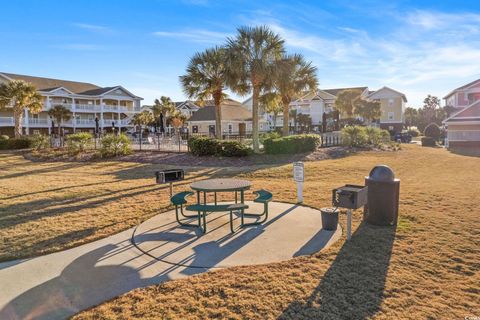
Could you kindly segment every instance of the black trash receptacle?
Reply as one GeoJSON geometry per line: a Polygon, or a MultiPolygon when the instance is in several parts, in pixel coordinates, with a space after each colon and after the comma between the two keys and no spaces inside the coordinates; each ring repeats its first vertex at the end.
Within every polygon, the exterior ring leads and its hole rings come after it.
{"type": "Polygon", "coordinates": [[[399,197],[400,185],[400,180],[395,178],[393,171],[387,166],[381,165],[373,168],[368,177],[365,177],[365,185],[368,186],[368,196],[367,205],[365,209],[365,220],[369,223],[382,226],[389,225],[396,225],[398,218],[399,197]]]}
{"type": "Polygon", "coordinates": [[[322,228],[322,229],[330,231],[333,231],[337,229],[338,221],[338,209],[333,207],[329,207],[325,208],[321,208],[322,228]]]}

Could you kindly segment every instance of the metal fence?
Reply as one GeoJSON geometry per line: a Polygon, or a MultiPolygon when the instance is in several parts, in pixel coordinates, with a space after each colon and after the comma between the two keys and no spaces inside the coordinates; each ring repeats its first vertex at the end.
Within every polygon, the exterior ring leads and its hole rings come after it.
{"type": "Polygon", "coordinates": [[[329,132],[327,133],[323,133],[319,134],[321,138],[321,147],[323,148],[327,147],[340,146],[342,143],[341,133],[339,132],[329,132]]]}

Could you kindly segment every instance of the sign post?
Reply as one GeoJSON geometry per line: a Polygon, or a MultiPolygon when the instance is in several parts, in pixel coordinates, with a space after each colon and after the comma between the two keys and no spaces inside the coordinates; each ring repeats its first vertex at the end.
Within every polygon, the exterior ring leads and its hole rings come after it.
{"type": "Polygon", "coordinates": [[[304,163],[302,162],[294,162],[293,165],[293,176],[294,180],[297,184],[297,202],[302,204],[303,200],[303,193],[304,173],[304,163]]]}

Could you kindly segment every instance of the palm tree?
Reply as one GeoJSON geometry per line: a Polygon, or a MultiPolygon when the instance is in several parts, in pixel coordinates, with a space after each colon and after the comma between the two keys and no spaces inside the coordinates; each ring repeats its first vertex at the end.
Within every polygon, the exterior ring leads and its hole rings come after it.
{"type": "Polygon", "coordinates": [[[61,133],[61,127],[63,123],[63,121],[67,121],[71,119],[71,112],[69,109],[62,105],[56,105],[53,107],[47,112],[50,117],[57,122],[58,134],[60,137],[61,133]]]}
{"type": "Polygon", "coordinates": [[[352,118],[355,112],[355,105],[362,94],[361,90],[355,89],[347,89],[339,92],[335,101],[335,109],[341,113],[341,114],[347,118],[352,118]]]}
{"type": "Polygon", "coordinates": [[[186,75],[180,77],[180,81],[183,87],[185,94],[190,98],[197,99],[201,104],[212,98],[215,106],[215,126],[217,139],[222,139],[221,118],[221,104],[227,95],[223,92],[226,85],[227,75],[226,64],[226,53],[225,48],[215,47],[195,54],[191,59],[188,65],[186,75]]]}
{"type": "Polygon", "coordinates": [[[295,54],[293,55],[287,55],[278,63],[277,72],[275,76],[275,87],[281,97],[281,100],[283,108],[283,116],[284,120],[283,127],[283,135],[285,136],[289,134],[289,106],[292,100],[299,98],[301,94],[307,91],[317,90],[318,82],[316,74],[317,69],[310,62],[306,62],[303,56],[299,54],[295,54]]]}
{"type": "Polygon", "coordinates": [[[155,121],[154,117],[152,113],[146,110],[144,111],[143,111],[134,115],[132,119],[132,123],[135,125],[140,126],[143,128],[143,126],[149,125],[155,121]]]}
{"type": "Polygon", "coordinates": [[[175,108],[175,104],[170,98],[165,96],[161,96],[160,101],[159,99],[155,99],[154,104],[151,108],[153,115],[156,119],[162,114],[166,116],[172,113],[176,110],[175,108]]]}
{"type": "Polygon", "coordinates": [[[282,111],[281,98],[276,92],[269,92],[265,94],[264,94],[259,98],[261,106],[262,106],[265,112],[273,115],[273,126],[275,130],[276,128],[277,116],[282,111]]]}
{"type": "Polygon", "coordinates": [[[258,112],[259,98],[262,92],[269,91],[273,86],[276,62],[280,60],[284,53],[284,40],[277,34],[272,31],[266,26],[259,26],[255,27],[242,27],[238,29],[238,33],[236,37],[227,39],[228,80],[227,83],[232,90],[239,94],[244,95],[250,92],[252,93],[252,123],[253,147],[255,152],[259,153],[259,116],[258,112]]]}
{"type": "MultiPolygon", "coordinates": [[[[293,126],[294,130],[295,133],[297,129],[297,120],[298,120],[297,116],[298,114],[297,109],[292,109],[290,110],[289,111],[289,118],[292,118],[294,122],[293,126]]],[[[287,121],[287,125],[289,126],[289,124],[287,121]]],[[[284,122],[285,124],[285,120],[284,118],[284,122]]]]}
{"type": "Polygon", "coordinates": [[[0,84],[0,110],[8,110],[12,107],[15,123],[14,134],[16,138],[20,137],[22,134],[22,120],[25,108],[32,113],[39,113],[42,109],[42,96],[38,93],[36,89],[32,84],[19,80],[14,80],[9,82],[0,84]]]}

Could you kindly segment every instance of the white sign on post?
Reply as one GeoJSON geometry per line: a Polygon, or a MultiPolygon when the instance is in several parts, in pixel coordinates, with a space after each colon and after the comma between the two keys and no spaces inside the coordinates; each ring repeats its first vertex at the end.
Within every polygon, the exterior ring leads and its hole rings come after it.
{"type": "Polygon", "coordinates": [[[302,162],[294,162],[293,165],[293,176],[294,180],[297,184],[297,202],[302,204],[303,200],[303,192],[304,172],[304,163],[302,162]]]}

